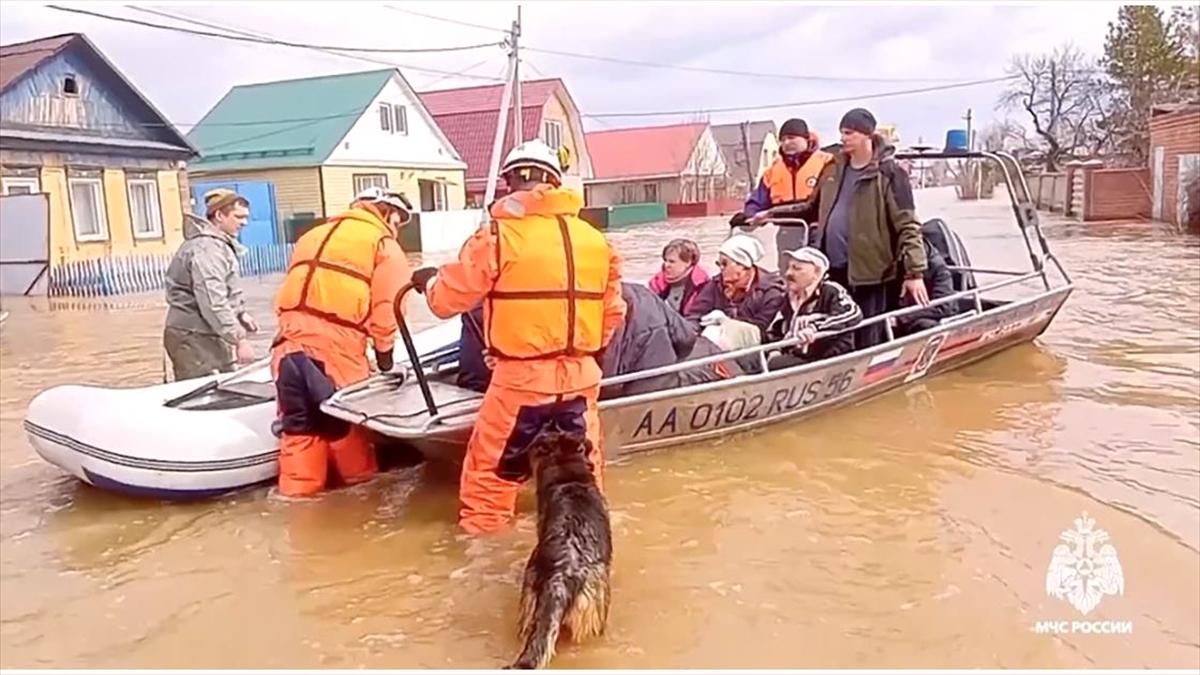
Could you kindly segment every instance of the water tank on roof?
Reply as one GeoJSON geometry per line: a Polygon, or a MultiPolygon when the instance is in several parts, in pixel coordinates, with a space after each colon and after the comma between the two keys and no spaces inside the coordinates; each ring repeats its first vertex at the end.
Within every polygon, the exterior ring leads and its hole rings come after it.
{"type": "Polygon", "coordinates": [[[947,132],[945,148],[945,152],[964,152],[968,151],[969,147],[967,131],[963,129],[952,129],[947,132]]]}

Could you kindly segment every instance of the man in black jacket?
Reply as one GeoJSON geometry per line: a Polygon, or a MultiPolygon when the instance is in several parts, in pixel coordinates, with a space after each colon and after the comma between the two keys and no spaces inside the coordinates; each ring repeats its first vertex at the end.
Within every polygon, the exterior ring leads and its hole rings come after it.
{"type": "Polygon", "coordinates": [[[834,336],[816,338],[816,333],[837,331],[856,326],[862,320],[862,311],[843,286],[826,278],[830,263],[822,252],[815,248],[805,247],[788,253],[789,261],[785,277],[787,284],[787,301],[770,327],[768,337],[773,342],[796,337],[801,339],[800,344],[786,348],[768,361],[768,369],[775,370],[808,363],[846,353],[854,349],[854,331],[846,331],[834,336]]]}
{"type": "MultiPolygon", "coordinates": [[[[927,261],[927,267],[923,277],[931,301],[955,294],[952,276],[945,258],[927,238],[924,243],[927,261]]],[[[938,325],[942,319],[952,316],[958,312],[957,301],[924,308],[912,314],[897,318],[894,332],[898,338],[932,328],[938,325]]],[[[904,296],[899,303],[902,308],[913,307],[915,303],[910,296],[904,296]]]]}

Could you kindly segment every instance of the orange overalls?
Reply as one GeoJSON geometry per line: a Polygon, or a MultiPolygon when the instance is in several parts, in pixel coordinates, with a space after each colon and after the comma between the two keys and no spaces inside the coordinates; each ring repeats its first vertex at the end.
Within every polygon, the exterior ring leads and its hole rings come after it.
{"type": "Polygon", "coordinates": [[[590,458],[598,483],[601,479],[603,459],[597,403],[602,372],[596,354],[607,345],[627,313],[620,286],[620,259],[601,233],[577,216],[583,202],[580,193],[543,184],[529,191],[514,192],[491,206],[492,226],[480,228],[462,247],[457,261],[441,267],[425,293],[432,312],[442,319],[465,313],[484,301],[485,344],[497,361],[468,445],[460,482],[460,526],[473,535],[505,529],[514,515],[520,485],[530,476],[527,449],[544,425],[553,420],[560,428],[584,431],[594,447],[590,458]]]}
{"type": "Polygon", "coordinates": [[[334,421],[319,410],[320,403],[334,391],[369,377],[368,336],[373,340],[376,352],[391,352],[398,328],[393,305],[397,292],[411,279],[411,270],[391,228],[369,204],[332,218],[306,232],[296,243],[288,273],[274,301],[279,327],[272,349],[272,371],[276,384],[278,408],[282,424],[279,491],[288,496],[312,495],[326,489],[330,465],[343,483],[350,484],[366,481],[377,472],[377,462],[364,429],[334,421]]]}

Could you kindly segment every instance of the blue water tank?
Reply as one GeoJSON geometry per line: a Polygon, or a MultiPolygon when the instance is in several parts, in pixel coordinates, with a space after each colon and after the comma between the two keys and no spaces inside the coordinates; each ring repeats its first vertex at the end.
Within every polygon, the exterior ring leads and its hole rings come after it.
{"type": "Polygon", "coordinates": [[[945,150],[947,152],[952,152],[959,151],[964,152],[969,150],[969,145],[967,131],[963,129],[952,129],[947,132],[945,150]]]}

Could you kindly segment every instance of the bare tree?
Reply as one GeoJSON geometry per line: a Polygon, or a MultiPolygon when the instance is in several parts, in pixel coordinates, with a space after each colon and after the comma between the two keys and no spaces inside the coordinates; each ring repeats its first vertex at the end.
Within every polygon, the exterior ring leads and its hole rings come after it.
{"type": "Polygon", "coordinates": [[[1058,47],[1052,54],[1016,56],[1007,71],[1015,77],[1000,98],[999,107],[1009,110],[1022,109],[1030,116],[1038,145],[1044,150],[1047,170],[1056,172],[1062,159],[1093,156],[1103,150],[1104,130],[1097,126],[1103,119],[1105,91],[1098,72],[1087,57],[1071,44],[1058,47]]]}

